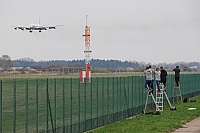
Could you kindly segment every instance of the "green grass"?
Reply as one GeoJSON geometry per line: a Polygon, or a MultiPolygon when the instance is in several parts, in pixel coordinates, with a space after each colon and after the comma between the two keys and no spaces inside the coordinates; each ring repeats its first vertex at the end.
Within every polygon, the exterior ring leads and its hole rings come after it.
{"type": "Polygon", "coordinates": [[[144,133],[148,132],[149,133],[163,133],[170,132],[180,127],[195,118],[200,116],[200,96],[198,97],[190,98],[189,101],[192,100],[196,100],[196,102],[181,103],[177,103],[173,105],[176,106],[177,110],[173,111],[171,111],[169,106],[167,105],[164,106],[164,110],[161,115],[155,115],[151,114],[147,115],[139,115],[135,117],[116,122],[93,130],[88,132],[91,133],[91,132],[98,133],[144,133]],[[189,108],[196,108],[196,110],[186,110],[189,108]]]}
{"type": "MultiPolygon", "coordinates": [[[[31,78],[79,78],[79,74],[77,73],[68,73],[64,75],[60,74],[62,75],[50,74],[18,74],[6,75],[2,75],[1,73],[0,78],[0,79],[13,78],[26,78],[24,79],[31,78]]],[[[116,77],[133,76],[140,76],[145,74],[142,72],[115,72],[113,73],[93,73],[91,74],[93,78],[96,77],[116,77]]],[[[200,74],[200,72],[198,71],[196,72],[181,72],[182,76],[184,74],[200,74]]],[[[174,72],[168,72],[169,75],[174,75],[174,72]]]]}
{"type": "MultiPolygon", "coordinates": [[[[0,75],[0,79],[13,78],[25,78],[23,79],[32,78],[79,78],[79,74],[77,73],[69,73],[65,75],[61,75],[45,74],[38,75],[36,74],[28,74],[12,75],[0,75]]],[[[119,72],[115,73],[93,73],[91,74],[93,78],[98,77],[118,77],[133,76],[137,76],[144,75],[143,72],[124,72],[118,73],[119,72]]]]}

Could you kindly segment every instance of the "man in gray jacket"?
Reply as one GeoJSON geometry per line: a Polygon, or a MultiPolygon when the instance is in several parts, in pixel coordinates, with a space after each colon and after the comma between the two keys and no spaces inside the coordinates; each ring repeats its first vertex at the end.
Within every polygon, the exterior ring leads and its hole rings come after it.
{"type": "Polygon", "coordinates": [[[146,78],[145,87],[146,88],[149,90],[149,94],[151,94],[153,90],[152,85],[152,78],[153,80],[152,73],[152,69],[151,69],[148,67],[146,67],[146,70],[144,72],[146,78]]]}

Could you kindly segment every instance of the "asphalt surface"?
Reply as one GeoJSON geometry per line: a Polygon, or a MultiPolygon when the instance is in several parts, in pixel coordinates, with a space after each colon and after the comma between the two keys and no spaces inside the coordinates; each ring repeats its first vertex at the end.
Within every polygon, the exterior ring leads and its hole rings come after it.
{"type": "Polygon", "coordinates": [[[183,125],[183,128],[180,128],[170,133],[200,133],[200,117],[198,118],[197,118],[193,120],[185,125],[183,125]]]}

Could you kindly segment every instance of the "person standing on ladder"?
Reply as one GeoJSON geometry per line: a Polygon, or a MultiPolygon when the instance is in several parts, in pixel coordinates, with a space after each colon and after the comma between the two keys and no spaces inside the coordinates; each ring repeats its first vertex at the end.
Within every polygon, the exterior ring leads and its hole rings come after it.
{"type": "Polygon", "coordinates": [[[152,68],[150,64],[149,67],[149,68],[152,72],[152,75],[151,88],[154,89],[153,87],[154,85],[153,84],[154,82],[155,72],[152,68]]]}
{"type": "Polygon", "coordinates": [[[155,73],[156,85],[158,90],[157,93],[160,94],[161,93],[160,90],[160,77],[161,71],[160,73],[159,68],[156,68],[155,73]]]}
{"type": "Polygon", "coordinates": [[[145,87],[146,88],[147,88],[149,92],[149,96],[153,91],[153,88],[151,88],[152,84],[152,69],[148,69],[150,68],[147,66],[145,71],[144,72],[146,78],[145,87]]]}
{"type": "Polygon", "coordinates": [[[175,78],[176,86],[174,87],[179,87],[180,73],[180,71],[179,66],[175,66],[177,67],[172,70],[175,72],[175,78]]]}
{"type": "Polygon", "coordinates": [[[167,74],[167,70],[166,72],[162,66],[160,68],[161,73],[160,76],[161,81],[160,82],[164,85],[164,89],[166,92],[166,86],[167,74]]]}

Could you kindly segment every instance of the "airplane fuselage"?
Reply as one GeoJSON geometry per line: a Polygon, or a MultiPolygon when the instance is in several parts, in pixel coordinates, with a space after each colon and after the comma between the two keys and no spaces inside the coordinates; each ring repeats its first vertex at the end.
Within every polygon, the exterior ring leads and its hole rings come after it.
{"type": "Polygon", "coordinates": [[[31,24],[30,30],[39,30],[39,31],[43,30],[47,30],[48,29],[44,26],[42,26],[38,24],[31,24]]]}

